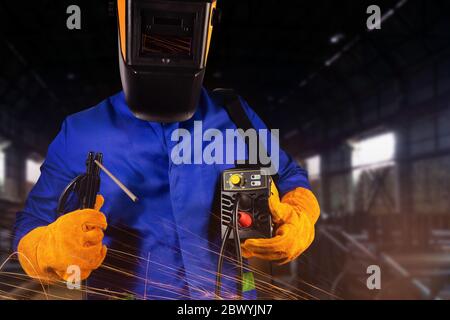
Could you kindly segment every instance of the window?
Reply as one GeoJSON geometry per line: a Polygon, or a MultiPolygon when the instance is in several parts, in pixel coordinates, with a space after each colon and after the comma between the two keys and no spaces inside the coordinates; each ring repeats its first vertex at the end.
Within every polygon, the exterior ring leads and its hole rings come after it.
{"type": "Polygon", "coordinates": [[[308,175],[310,180],[318,180],[320,179],[321,169],[321,156],[317,155],[306,159],[305,161],[306,167],[307,172],[308,170],[308,175]]]}
{"type": "Polygon", "coordinates": [[[26,179],[27,183],[35,184],[39,178],[40,174],[40,168],[43,162],[42,160],[37,160],[33,158],[29,158],[26,162],[26,179]]]}
{"type": "Polygon", "coordinates": [[[385,167],[394,165],[394,160],[396,144],[396,138],[393,132],[383,134],[379,135],[351,143],[352,149],[352,154],[351,158],[352,166],[354,169],[354,173],[353,177],[357,181],[361,173],[365,170],[385,167]]]}
{"type": "Polygon", "coordinates": [[[4,190],[6,174],[5,166],[6,160],[5,152],[5,148],[0,145],[0,190],[4,190]]]}

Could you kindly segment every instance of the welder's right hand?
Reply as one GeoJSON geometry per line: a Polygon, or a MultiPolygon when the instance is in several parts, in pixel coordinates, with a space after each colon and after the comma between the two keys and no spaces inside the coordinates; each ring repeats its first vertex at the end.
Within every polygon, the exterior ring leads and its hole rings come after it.
{"type": "Polygon", "coordinates": [[[98,268],[102,263],[106,255],[107,248],[102,244],[103,236],[103,230],[107,228],[107,223],[105,215],[100,210],[104,202],[103,196],[98,195],[96,199],[95,209],[89,209],[77,210],[59,217],[56,221],[47,226],[36,228],[23,237],[20,241],[18,247],[18,255],[21,266],[28,275],[33,278],[39,279],[44,282],[49,283],[62,279],[65,280],[72,274],[67,273],[69,266],[78,266],[80,269],[80,280],[86,279],[92,271],[98,268]]]}

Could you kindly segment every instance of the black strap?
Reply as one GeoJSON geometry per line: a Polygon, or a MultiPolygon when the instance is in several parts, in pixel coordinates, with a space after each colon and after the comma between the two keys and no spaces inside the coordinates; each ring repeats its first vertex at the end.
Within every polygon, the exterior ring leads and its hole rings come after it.
{"type": "MultiPolygon", "coordinates": [[[[220,103],[223,104],[228,114],[239,130],[247,131],[249,129],[255,129],[248,116],[242,104],[238,94],[232,89],[219,88],[212,91],[213,97],[219,100],[220,103]]],[[[268,154],[266,149],[264,145],[260,144],[258,139],[258,150],[265,151],[262,153],[268,154]]],[[[258,153],[256,166],[262,167],[259,157],[259,153],[258,153]]],[[[276,184],[278,181],[278,173],[272,177],[276,184]]],[[[237,164],[237,167],[249,166],[249,164],[237,164]]],[[[247,147],[249,142],[245,141],[247,147]]]]}
{"type": "Polygon", "coordinates": [[[221,99],[227,112],[229,115],[232,121],[236,124],[237,128],[241,129],[245,131],[249,129],[254,128],[243,107],[239,98],[239,95],[232,89],[223,89],[221,88],[213,90],[213,94],[221,99]]]}

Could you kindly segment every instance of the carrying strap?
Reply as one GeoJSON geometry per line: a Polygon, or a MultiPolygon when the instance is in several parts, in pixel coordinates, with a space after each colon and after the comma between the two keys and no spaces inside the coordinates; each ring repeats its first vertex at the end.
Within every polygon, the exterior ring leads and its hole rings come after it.
{"type": "MultiPolygon", "coordinates": [[[[250,129],[255,129],[246,112],[243,106],[239,96],[233,89],[218,88],[212,91],[213,97],[217,99],[222,104],[223,104],[230,118],[238,129],[242,129],[244,132],[250,129]]],[[[237,167],[250,167],[252,166],[265,167],[260,163],[259,154],[258,152],[257,160],[257,164],[250,165],[248,164],[236,164],[237,167]]],[[[258,150],[268,155],[267,151],[264,145],[258,140],[258,150]]],[[[278,174],[272,176],[276,184],[278,181],[278,174]]],[[[248,148],[248,141],[244,138],[245,142],[248,148]]]]}
{"type": "Polygon", "coordinates": [[[240,99],[238,94],[232,89],[224,89],[221,88],[213,90],[213,95],[219,98],[223,104],[225,108],[231,119],[239,129],[246,131],[249,129],[255,128],[254,127],[247,115],[243,107],[240,99]]]}

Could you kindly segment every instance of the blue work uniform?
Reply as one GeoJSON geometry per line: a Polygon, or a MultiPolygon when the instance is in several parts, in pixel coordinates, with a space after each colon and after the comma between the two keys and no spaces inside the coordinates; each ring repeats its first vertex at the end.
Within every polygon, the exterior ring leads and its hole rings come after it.
{"type": "MultiPolygon", "coordinates": [[[[225,134],[225,129],[237,129],[224,108],[203,88],[197,111],[192,119],[184,122],[165,124],[140,120],[129,109],[121,92],[105,100],[96,106],[70,116],[64,122],[61,130],[49,147],[46,159],[41,168],[40,178],[30,193],[24,209],[17,214],[14,245],[15,249],[22,237],[35,228],[48,225],[57,219],[56,209],[59,196],[69,182],[86,170],[85,162],[88,151],[102,152],[105,166],[140,199],[135,203],[102,172],[100,191],[106,202],[101,211],[105,213],[108,223],[104,241],[108,248],[108,254],[103,266],[91,274],[87,284],[97,293],[96,298],[121,297],[125,294],[135,298],[158,299],[214,299],[214,289],[220,239],[220,233],[217,228],[213,206],[218,181],[223,170],[233,167],[233,164],[175,164],[171,159],[172,150],[178,142],[171,138],[173,130],[182,128],[192,133],[195,121],[202,121],[204,131],[210,128],[218,129],[225,134]]],[[[287,154],[280,150],[278,189],[284,194],[298,187],[310,188],[306,172],[293,161],[287,154]]],[[[236,294],[237,286],[234,280],[235,267],[225,264],[222,290],[224,297],[232,298],[236,294]]],[[[245,110],[255,129],[266,128],[260,118],[242,101],[245,110]]],[[[255,291],[248,291],[243,295],[247,298],[255,298],[255,291]]]]}

